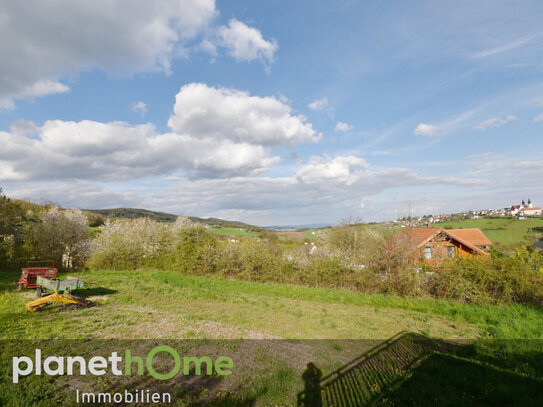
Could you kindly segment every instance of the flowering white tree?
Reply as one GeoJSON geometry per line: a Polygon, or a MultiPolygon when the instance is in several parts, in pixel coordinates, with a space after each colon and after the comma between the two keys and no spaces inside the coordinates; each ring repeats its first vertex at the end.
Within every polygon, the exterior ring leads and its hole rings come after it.
{"type": "Polygon", "coordinates": [[[54,206],[42,214],[40,221],[35,228],[33,235],[34,248],[39,257],[43,259],[52,259],[60,263],[64,255],[65,265],[69,267],[76,266],[74,262],[76,258],[80,259],[85,257],[86,253],[83,252],[86,245],[82,243],[89,239],[89,229],[87,216],[79,209],[62,210],[58,206],[54,206]]]}
{"type": "Polygon", "coordinates": [[[169,230],[170,230],[172,234],[176,235],[179,231],[196,227],[200,226],[199,225],[198,223],[192,221],[188,216],[182,215],[178,216],[176,220],[173,224],[169,226],[169,230]]]}
{"type": "Polygon", "coordinates": [[[171,237],[164,224],[147,218],[138,218],[136,219],[119,219],[112,221],[107,220],[104,225],[100,227],[101,232],[93,242],[91,247],[92,253],[91,260],[94,265],[100,267],[110,267],[118,269],[131,268],[137,267],[146,260],[159,256],[164,247],[168,245],[171,240],[171,237]]]}

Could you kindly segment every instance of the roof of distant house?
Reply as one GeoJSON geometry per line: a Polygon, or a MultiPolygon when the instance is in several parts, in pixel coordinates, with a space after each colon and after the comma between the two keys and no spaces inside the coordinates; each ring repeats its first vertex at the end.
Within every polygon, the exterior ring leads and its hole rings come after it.
{"type": "MultiPolygon", "coordinates": [[[[410,234],[410,238],[416,247],[420,248],[441,232],[453,239],[463,244],[479,254],[488,255],[488,253],[481,249],[479,246],[489,246],[493,244],[484,234],[481,230],[476,228],[472,229],[455,229],[427,228],[422,227],[418,228],[414,227],[400,233],[400,235],[410,234]]],[[[397,243],[402,243],[405,239],[397,239],[397,243]]]]}
{"type": "Polygon", "coordinates": [[[447,230],[449,233],[459,238],[459,239],[467,241],[476,246],[489,246],[493,244],[484,234],[480,229],[476,228],[472,228],[470,229],[459,229],[447,230]]]}

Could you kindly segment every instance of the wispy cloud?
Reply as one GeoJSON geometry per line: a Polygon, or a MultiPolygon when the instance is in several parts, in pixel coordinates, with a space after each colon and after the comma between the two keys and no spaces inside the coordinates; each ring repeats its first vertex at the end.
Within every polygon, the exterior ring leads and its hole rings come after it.
{"type": "Polygon", "coordinates": [[[337,122],[336,127],[335,125],[335,130],[338,131],[346,132],[352,130],[354,126],[343,122],[337,122]]]}
{"type": "Polygon", "coordinates": [[[481,51],[473,55],[474,58],[484,58],[504,53],[512,50],[516,48],[520,47],[534,39],[534,36],[529,36],[500,46],[487,49],[481,51]]]}
{"type": "Polygon", "coordinates": [[[133,102],[131,105],[131,110],[134,112],[139,113],[142,117],[146,114],[147,110],[147,106],[145,102],[141,101],[136,101],[138,102],[133,102]]]}
{"type": "Polygon", "coordinates": [[[534,122],[536,122],[543,121],[543,112],[533,118],[534,122]]]}
{"type": "Polygon", "coordinates": [[[475,129],[484,130],[488,128],[495,127],[499,127],[511,121],[513,121],[517,119],[517,117],[513,115],[507,115],[507,116],[488,119],[483,121],[476,126],[475,125],[475,129]]]}
{"type": "Polygon", "coordinates": [[[324,107],[328,105],[328,100],[325,96],[324,98],[318,99],[308,104],[308,107],[313,110],[320,110],[324,108],[324,107]]]}

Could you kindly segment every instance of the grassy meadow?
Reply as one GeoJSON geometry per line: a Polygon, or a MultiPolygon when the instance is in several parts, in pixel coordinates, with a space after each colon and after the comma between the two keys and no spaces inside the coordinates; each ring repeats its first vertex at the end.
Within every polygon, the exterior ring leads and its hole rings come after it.
{"type": "Polygon", "coordinates": [[[59,338],[81,339],[96,338],[134,339],[155,338],[207,338],[224,339],[249,338],[330,339],[378,339],[387,338],[401,331],[415,332],[432,337],[466,339],[488,338],[507,339],[543,339],[543,310],[515,304],[502,306],[467,304],[444,300],[403,298],[387,295],[365,294],[343,289],[316,288],[270,283],[259,283],[200,276],[189,276],[174,272],[157,270],[138,270],[134,271],[90,271],[76,274],[85,280],[87,287],[76,293],[91,300],[95,306],[62,313],[58,308],[49,308],[37,313],[26,312],[24,304],[36,298],[33,289],[19,292],[14,289],[18,273],[0,273],[1,284],[0,305],[0,339],[36,339],[59,338]]]}
{"type": "Polygon", "coordinates": [[[232,227],[222,227],[218,228],[211,228],[210,230],[219,235],[236,236],[256,236],[256,234],[257,233],[248,231],[244,228],[232,227]]]}
{"type": "MultiPolygon", "coordinates": [[[[426,395],[424,406],[447,398],[459,405],[470,397],[493,400],[484,394],[495,389],[494,397],[522,398],[528,406],[536,399],[533,389],[543,388],[540,354],[534,359],[531,347],[506,360],[503,353],[519,352],[520,339],[543,338],[543,310],[520,305],[497,306],[468,304],[435,299],[409,299],[391,296],[363,294],[347,290],[249,282],[201,276],[190,276],[170,271],[152,270],[118,271],[98,270],[77,273],[88,285],[76,293],[92,301],[92,307],[61,310],[51,306],[35,313],[28,313],[23,305],[36,297],[33,290],[19,292],[14,289],[18,273],[0,273],[0,339],[5,341],[76,340],[121,340],[133,341],[143,339],[162,343],[171,340],[222,340],[255,339],[228,346],[239,360],[238,374],[220,382],[202,384],[197,392],[176,394],[176,405],[258,406],[279,405],[311,405],[311,393],[304,384],[308,362],[314,362],[323,378],[320,396],[324,405],[363,405],[370,402],[379,405],[401,405],[412,397],[418,386],[424,386],[426,395]],[[337,369],[347,369],[350,376],[363,375],[368,385],[346,396],[343,376],[333,373],[337,369]],[[490,338],[503,340],[500,346],[474,346],[476,341],[490,338]],[[481,378],[467,387],[461,371],[468,371],[481,378]],[[375,363],[386,363],[386,373],[375,371],[375,363]],[[420,338],[430,341],[432,352],[426,352],[420,338]],[[450,369],[459,373],[453,381],[447,379],[450,369]],[[391,358],[404,367],[392,369],[391,358]],[[367,378],[368,371],[377,376],[367,378]],[[506,383],[509,392],[502,390],[506,383]],[[444,381],[449,384],[442,390],[444,381]]],[[[54,392],[56,399],[69,405],[73,402],[67,379],[61,378],[46,385],[43,378],[32,377],[35,386],[54,392]]],[[[5,391],[3,400],[16,405],[40,405],[23,404],[36,395],[29,390],[15,396],[5,391]]],[[[112,377],[104,379],[103,386],[111,392],[127,385],[112,377]]]]}

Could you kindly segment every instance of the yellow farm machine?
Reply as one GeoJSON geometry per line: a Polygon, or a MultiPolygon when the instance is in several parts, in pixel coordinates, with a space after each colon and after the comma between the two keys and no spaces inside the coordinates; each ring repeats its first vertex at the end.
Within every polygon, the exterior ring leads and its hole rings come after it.
{"type": "Polygon", "coordinates": [[[31,312],[35,312],[44,307],[52,304],[57,303],[64,307],[68,305],[82,306],[85,307],[89,304],[85,300],[69,295],[64,295],[60,294],[55,290],[54,293],[50,295],[38,298],[38,299],[33,301],[26,304],[26,309],[31,312]]]}

